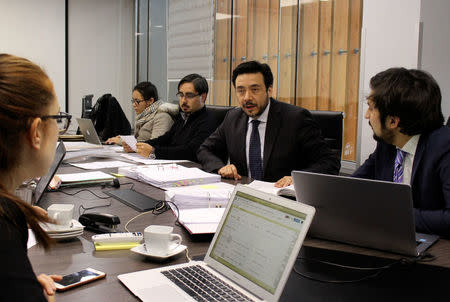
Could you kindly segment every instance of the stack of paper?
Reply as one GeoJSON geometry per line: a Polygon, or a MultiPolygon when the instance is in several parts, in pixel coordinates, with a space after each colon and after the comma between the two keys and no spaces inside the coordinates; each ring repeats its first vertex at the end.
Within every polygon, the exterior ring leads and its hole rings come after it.
{"type": "Polygon", "coordinates": [[[224,182],[218,182],[209,184],[178,187],[172,188],[168,188],[165,193],[165,200],[174,202],[177,205],[179,209],[202,208],[211,208],[226,207],[227,204],[235,186],[224,182]]]}
{"type": "Polygon", "coordinates": [[[146,158],[136,153],[124,153],[126,154],[121,154],[120,156],[128,160],[130,160],[148,165],[156,165],[183,162],[189,162],[186,160],[172,160],[156,159],[152,159],[146,158]]]}
{"type": "Polygon", "coordinates": [[[68,174],[57,174],[61,181],[61,186],[67,186],[84,184],[101,182],[110,181],[114,179],[114,176],[105,173],[100,171],[97,171],[93,172],[74,173],[68,174]]]}
{"type": "MultiPolygon", "coordinates": [[[[136,174],[138,180],[145,182],[157,187],[164,188],[194,185],[219,182],[221,179],[220,175],[205,172],[197,168],[189,168],[173,164],[169,164],[165,165],[151,165],[137,168],[131,172],[136,174]]],[[[119,170],[120,174],[124,170],[119,170]]]]}
{"type": "Polygon", "coordinates": [[[275,183],[255,180],[249,184],[248,185],[249,187],[272,194],[277,195],[281,195],[293,197],[296,197],[294,187],[293,185],[281,188],[275,187],[275,183]]]}

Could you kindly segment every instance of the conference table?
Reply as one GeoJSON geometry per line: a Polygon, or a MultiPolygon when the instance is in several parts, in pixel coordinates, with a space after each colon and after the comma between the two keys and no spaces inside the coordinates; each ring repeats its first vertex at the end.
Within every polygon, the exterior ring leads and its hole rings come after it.
{"type": "MultiPolygon", "coordinates": [[[[280,301],[378,301],[393,297],[404,298],[410,301],[426,299],[436,301],[440,300],[440,293],[445,293],[450,281],[450,241],[441,239],[428,250],[435,257],[426,262],[415,263],[404,259],[404,256],[350,245],[307,237],[282,295],[280,301]],[[387,267],[379,270],[359,270],[358,267],[387,267]],[[327,264],[327,262],[339,263],[351,267],[348,268],[327,264]]],[[[56,293],[56,301],[139,301],[116,277],[121,274],[187,262],[186,253],[182,253],[161,261],[144,257],[127,250],[96,251],[91,239],[95,233],[85,230],[82,235],[70,240],[56,242],[49,251],[45,251],[38,246],[33,246],[27,251],[36,274],[44,273],[65,275],[90,267],[106,273],[106,278],[63,292],[56,293]]],[[[88,210],[84,213],[95,212],[116,214],[121,220],[118,230],[124,232],[124,225],[140,213],[132,208],[113,198],[105,199],[96,198],[91,192],[84,191],[72,196],[57,191],[45,193],[39,205],[45,209],[53,203],[71,203],[75,205],[74,219],[78,219],[80,206],[85,208],[104,205],[108,206],[88,210]]],[[[175,215],[170,210],[158,215],[148,213],[134,219],[128,226],[128,230],[142,232],[148,225],[168,225],[174,227],[174,232],[182,236],[183,244],[188,247],[189,258],[201,260],[207,251],[213,235],[191,235],[181,226],[177,225],[175,215]]],[[[159,200],[164,200],[164,190],[121,176],[119,189],[109,187],[103,188],[99,185],[84,187],[100,196],[106,196],[105,191],[131,188],[159,200]]],[[[72,173],[86,171],[64,163],[56,173],[72,173]]],[[[247,183],[251,180],[245,177],[240,181],[226,181],[233,184],[247,183]]],[[[72,193],[82,188],[65,188],[63,192],[72,193]]],[[[105,172],[117,172],[117,168],[104,169],[105,172]]],[[[194,162],[186,165],[195,166],[194,162]]]]}

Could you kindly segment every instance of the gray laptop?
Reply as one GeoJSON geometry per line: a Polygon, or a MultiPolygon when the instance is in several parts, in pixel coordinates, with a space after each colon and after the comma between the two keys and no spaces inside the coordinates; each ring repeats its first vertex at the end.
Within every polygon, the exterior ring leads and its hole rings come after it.
{"type": "Polygon", "coordinates": [[[433,235],[415,233],[414,214],[411,189],[409,185],[390,182],[321,174],[293,170],[292,174],[297,200],[315,207],[316,211],[316,217],[310,228],[310,235],[315,237],[348,243],[361,246],[414,256],[420,255],[439,238],[433,235]]]}
{"type": "Polygon", "coordinates": [[[310,206],[237,184],[203,261],[193,261],[183,264],[119,275],[119,280],[139,298],[144,301],[277,301],[283,290],[314,215],[314,208],[310,206]]]}
{"type": "Polygon", "coordinates": [[[100,139],[96,131],[92,121],[91,119],[81,118],[77,118],[77,120],[80,130],[83,135],[86,142],[91,144],[98,145],[101,147],[102,144],[100,139]]]}
{"type": "Polygon", "coordinates": [[[47,174],[39,179],[37,183],[35,188],[34,193],[33,205],[37,205],[40,201],[44,193],[51,181],[61,163],[64,158],[66,151],[63,141],[60,141],[56,150],[55,156],[47,174]]]}

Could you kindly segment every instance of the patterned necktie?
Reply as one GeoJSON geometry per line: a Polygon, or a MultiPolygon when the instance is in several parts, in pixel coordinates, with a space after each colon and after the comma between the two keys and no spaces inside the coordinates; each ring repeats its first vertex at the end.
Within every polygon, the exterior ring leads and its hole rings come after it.
{"type": "Polygon", "coordinates": [[[249,163],[251,175],[252,179],[261,180],[262,178],[262,170],[261,149],[261,145],[259,133],[258,128],[260,121],[258,120],[254,120],[250,123],[252,123],[252,130],[250,138],[249,153],[249,163]]]}
{"type": "Polygon", "coordinates": [[[404,182],[403,181],[403,165],[404,159],[407,154],[408,153],[397,148],[397,156],[396,154],[394,169],[393,182],[400,183],[404,182]]]}

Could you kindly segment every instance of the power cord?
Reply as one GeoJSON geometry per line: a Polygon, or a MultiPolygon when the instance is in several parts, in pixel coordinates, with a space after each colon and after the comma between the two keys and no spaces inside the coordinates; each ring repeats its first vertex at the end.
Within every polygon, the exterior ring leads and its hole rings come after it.
{"type": "Polygon", "coordinates": [[[389,264],[383,266],[377,267],[361,267],[345,265],[316,259],[312,258],[306,258],[301,256],[297,257],[298,260],[315,262],[331,266],[354,270],[365,271],[376,271],[375,273],[364,276],[360,278],[347,280],[320,279],[303,273],[298,270],[294,264],[293,271],[303,277],[312,280],[325,283],[343,284],[346,283],[354,283],[374,278],[378,276],[383,272],[389,269],[398,264],[405,265],[411,265],[418,262],[426,262],[434,260],[436,257],[428,253],[426,253],[413,258],[402,258],[389,264]]]}
{"type": "Polygon", "coordinates": [[[128,229],[128,225],[133,221],[139,217],[150,213],[156,216],[161,214],[169,210],[170,208],[169,203],[173,205],[175,208],[177,212],[177,220],[175,221],[175,225],[179,225],[178,217],[179,215],[179,210],[177,206],[173,202],[169,201],[158,201],[154,209],[139,214],[130,219],[125,225],[124,228],[127,232],[132,232],[128,229]]]}

